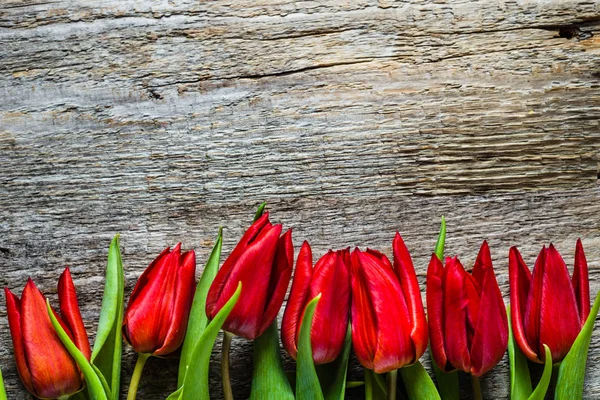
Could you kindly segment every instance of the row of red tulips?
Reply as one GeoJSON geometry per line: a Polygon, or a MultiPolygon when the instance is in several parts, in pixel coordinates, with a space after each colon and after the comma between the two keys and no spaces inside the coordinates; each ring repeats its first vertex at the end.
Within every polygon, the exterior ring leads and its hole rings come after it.
{"type": "MultiPolygon", "coordinates": [[[[430,343],[442,398],[456,398],[457,380],[450,372],[458,370],[471,374],[475,381],[502,360],[509,343],[509,324],[503,299],[495,274],[487,241],[483,243],[471,272],[467,272],[457,257],[442,260],[445,225],[438,246],[429,263],[426,286],[427,318],[411,256],[398,232],[392,242],[393,262],[376,250],[347,249],[327,252],[314,263],[310,243],[303,242],[296,260],[294,278],[281,325],[281,340],[288,353],[299,362],[295,398],[344,398],[345,375],[350,344],[364,368],[367,398],[382,396],[392,399],[396,396],[396,369],[416,365],[430,343]],[[314,375],[314,365],[337,365],[342,358],[342,380],[332,392],[324,378],[314,375]],[[390,373],[384,389],[375,384],[384,373],[390,373]],[[307,353],[311,360],[307,368],[307,353]]],[[[278,348],[276,320],[290,282],[295,259],[291,231],[282,234],[282,225],[270,223],[268,213],[259,214],[217,273],[221,236],[203,274],[212,269],[216,274],[201,279],[197,292],[195,280],[196,261],[194,250],[182,253],[179,246],[165,249],[140,276],[123,313],[122,293],[114,302],[116,309],[106,313],[112,297],[105,292],[100,324],[111,318],[122,323],[122,336],[140,355],[129,390],[129,399],[134,399],[142,369],[149,356],[166,356],[183,346],[178,390],[169,398],[207,398],[208,388],[192,390],[194,376],[208,380],[208,371],[196,366],[201,351],[210,353],[218,328],[224,329],[224,357],[222,365],[225,398],[232,398],[228,374],[228,351],[232,334],[256,341],[255,352],[260,355],[278,348]]],[[[116,330],[114,326],[102,329],[92,351],[80,314],[73,282],[67,267],[58,284],[60,316],[46,307],[46,300],[30,278],[20,299],[5,287],[8,316],[18,372],[27,390],[38,398],[67,398],[72,395],[88,398],[116,398],[120,387],[115,368],[120,369],[120,338],[112,338],[114,348],[106,355],[110,336],[102,332],[116,330]],[[99,394],[96,376],[106,397],[99,394]]],[[[534,363],[559,363],[567,356],[590,314],[588,269],[581,241],[577,240],[574,271],[571,277],[561,256],[553,245],[542,248],[531,273],[515,246],[511,248],[508,256],[512,331],[519,351],[534,363]]],[[[405,384],[408,395],[417,398],[440,398],[427,375],[406,369],[405,384]]],[[[260,388],[260,375],[253,384],[253,398],[287,398],[281,391],[287,383],[268,381],[266,390],[260,388]]],[[[281,373],[281,360],[261,361],[255,356],[255,374],[262,368],[281,373]]],[[[120,263],[118,244],[111,246],[114,261],[120,263]]],[[[107,290],[120,282],[107,273],[107,290]]],[[[477,383],[474,394],[481,396],[477,383]]],[[[511,368],[518,369],[511,359],[511,368]]]]}

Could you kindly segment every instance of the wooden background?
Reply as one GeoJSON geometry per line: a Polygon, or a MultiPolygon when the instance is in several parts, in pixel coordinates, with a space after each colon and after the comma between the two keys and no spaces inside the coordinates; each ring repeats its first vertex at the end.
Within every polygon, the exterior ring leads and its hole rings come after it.
{"type": "MultiPolygon", "coordinates": [[[[507,256],[510,245],[518,245],[530,266],[543,244],[554,242],[571,268],[576,238],[581,237],[588,256],[592,294],[600,290],[600,2],[551,0],[525,2],[408,0],[403,2],[360,0],[295,1],[107,0],[0,0],[0,284],[20,293],[29,275],[56,305],[56,281],[65,264],[71,266],[88,332],[94,337],[100,305],[107,250],[112,235],[121,233],[126,276],[126,297],[146,265],[165,247],[182,240],[184,248],[195,248],[203,266],[219,226],[224,226],[224,255],[228,254],[250,222],[257,203],[267,200],[274,220],[293,228],[296,250],[304,239],[311,241],[316,256],[331,248],[354,246],[379,248],[390,255],[392,234],[400,229],[412,253],[422,284],[442,213],[448,220],[447,254],[457,254],[470,266],[483,239],[489,240],[503,293],[507,296],[507,256]]],[[[175,388],[177,359],[149,361],[138,398],[162,399],[175,388]]],[[[11,399],[29,399],[16,375],[5,309],[0,307],[0,362],[11,399]]],[[[235,339],[233,372],[236,398],[248,397],[251,361],[250,343],[235,339]]],[[[600,400],[600,331],[597,326],[591,345],[584,398],[600,400]]],[[[507,358],[482,381],[488,399],[508,398],[507,358]]],[[[135,359],[128,347],[123,359],[123,392],[127,387],[135,359]]],[[[214,383],[213,398],[221,398],[216,350],[211,375],[214,383]]],[[[361,398],[360,389],[353,389],[348,398],[361,398]]],[[[360,370],[355,364],[352,377],[360,379],[360,370]]]]}

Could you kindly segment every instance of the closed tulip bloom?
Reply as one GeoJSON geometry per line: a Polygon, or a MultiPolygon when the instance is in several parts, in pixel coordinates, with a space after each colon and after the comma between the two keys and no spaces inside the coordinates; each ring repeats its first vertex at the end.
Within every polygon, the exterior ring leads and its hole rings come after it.
{"type": "Polygon", "coordinates": [[[458,369],[478,377],[490,370],[501,360],[507,348],[508,340],[508,322],[502,296],[494,273],[488,244],[484,240],[471,274],[466,272],[457,257],[446,258],[445,269],[435,254],[432,255],[427,274],[427,298],[430,339],[433,358],[438,366],[446,372],[458,369]]]}
{"type": "MultiPolygon", "coordinates": [[[[401,283],[386,256],[374,250],[368,249],[364,252],[356,249],[352,252],[351,259],[352,303],[351,308],[352,332],[352,340],[356,355],[363,366],[378,373],[385,373],[415,363],[422,354],[427,344],[426,334],[423,338],[423,331],[428,329],[423,326],[424,318],[419,314],[423,312],[420,302],[420,292],[414,288],[414,281],[401,283]],[[403,285],[410,290],[404,292],[403,285]]],[[[409,265],[404,258],[397,261],[397,267],[405,269],[398,274],[405,277],[411,274],[409,265]]],[[[399,243],[395,240],[398,251],[403,252],[399,243]]]]}
{"type": "MultiPolygon", "coordinates": [[[[29,278],[20,299],[7,288],[5,290],[8,318],[18,372],[25,386],[30,393],[39,398],[50,399],[63,398],[80,391],[83,387],[82,377],[77,365],[64,346],[55,332],[47,312],[46,299],[29,278]]],[[[87,334],[80,313],[75,289],[68,267],[59,278],[58,291],[61,316],[55,314],[60,324],[80,351],[89,359],[91,352],[87,334]]]]}
{"type": "Polygon", "coordinates": [[[511,248],[509,254],[509,268],[511,315],[514,337],[521,350],[529,360],[540,363],[545,361],[544,343],[550,348],[553,364],[562,361],[568,352],[583,326],[590,311],[588,268],[581,241],[577,240],[573,276],[571,277],[561,256],[552,244],[547,248],[543,247],[534,265],[533,273],[530,272],[516,247],[511,248]]]}
{"type": "Polygon", "coordinates": [[[242,289],[239,299],[223,325],[224,331],[252,340],[261,335],[275,319],[283,302],[292,273],[293,263],[293,248],[290,230],[281,235],[282,225],[272,225],[269,220],[268,213],[264,213],[246,232],[224,263],[214,279],[207,296],[206,311],[208,317],[212,320],[237,289],[238,283],[242,281],[242,289]]]}
{"type": "Polygon", "coordinates": [[[343,347],[349,319],[350,301],[350,254],[349,249],[329,252],[320,258],[313,270],[312,261],[312,255],[310,245],[305,241],[300,250],[297,261],[291,290],[283,318],[281,334],[284,347],[292,357],[296,358],[299,335],[305,307],[315,297],[321,293],[321,298],[317,304],[313,318],[311,333],[310,333],[313,357],[315,364],[320,364],[332,362],[337,358],[343,347]]]}
{"type": "Polygon", "coordinates": [[[138,280],[129,299],[123,322],[123,334],[127,342],[139,353],[161,356],[168,355],[179,348],[184,339],[195,289],[195,276],[196,262],[194,250],[182,253],[178,244],[172,251],[167,247],[146,269],[138,280]]]}

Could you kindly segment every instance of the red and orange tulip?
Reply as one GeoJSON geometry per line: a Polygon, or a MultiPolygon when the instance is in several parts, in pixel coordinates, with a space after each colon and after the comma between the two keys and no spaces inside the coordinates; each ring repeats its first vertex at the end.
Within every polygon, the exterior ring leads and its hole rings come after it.
{"type": "Polygon", "coordinates": [[[292,273],[293,263],[293,248],[290,230],[281,235],[282,225],[273,225],[269,222],[268,213],[264,213],[246,232],[219,271],[208,292],[206,306],[207,316],[212,320],[237,289],[238,283],[242,281],[242,290],[239,300],[223,325],[223,329],[236,335],[252,340],[261,335],[275,319],[283,302],[292,273]]]}
{"type": "Polygon", "coordinates": [[[508,340],[508,324],[506,312],[502,297],[493,269],[488,243],[483,242],[471,274],[466,272],[457,257],[453,258],[446,258],[445,269],[435,254],[432,255],[427,274],[427,295],[428,317],[432,355],[439,368],[447,372],[458,369],[478,377],[493,368],[502,358],[507,348],[508,340]]]}
{"type": "Polygon", "coordinates": [[[312,252],[309,244],[305,241],[300,250],[298,257],[291,291],[283,318],[281,332],[282,342],[285,348],[292,357],[296,359],[299,333],[306,305],[315,297],[322,294],[315,310],[311,332],[312,353],[315,364],[320,364],[332,362],[337,358],[343,347],[349,318],[350,302],[350,254],[349,249],[329,252],[320,258],[313,270],[312,261],[312,252]]]}
{"type": "Polygon", "coordinates": [[[368,249],[364,253],[356,248],[351,256],[352,274],[352,340],[356,355],[363,366],[378,373],[385,373],[415,363],[427,348],[427,328],[419,290],[411,258],[398,234],[394,240],[395,271],[387,257],[377,251],[368,249]]]}
{"type": "Polygon", "coordinates": [[[539,363],[545,361],[543,344],[547,345],[551,351],[553,363],[562,361],[570,349],[582,328],[590,311],[590,299],[587,263],[581,242],[577,240],[573,275],[571,278],[561,255],[551,243],[548,249],[544,246],[539,254],[531,274],[516,247],[511,247],[509,255],[509,266],[511,314],[514,336],[521,350],[528,359],[539,363]]]}
{"type": "Polygon", "coordinates": [[[140,277],[130,297],[123,321],[123,334],[128,343],[139,353],[161,356],[167,355],[175,351],[183,343],[190,311],[195,290],[195,276],[196,262],[194,250],[182,253],[179,244],[171,251],[167,247],[147,268],[140,277]]]}
{"type": "MultiPolygon", "coordinates": [[[[39,398],[57,398],[76,393],[83,388],[83,381],[78,367],[56,334],[47,312],[46,299],[29,278],[20,299],[7,288],[5,290],[8,317],[18,372],[25,386],[30,393],[39,398]]],[[[80,313],[75,288],[68,268],[66,268],[58,281],[58,292],[61,316],[56,315],[58,321],[81,352],[89,359],[91,352],[87,334],[80,313]]]]}

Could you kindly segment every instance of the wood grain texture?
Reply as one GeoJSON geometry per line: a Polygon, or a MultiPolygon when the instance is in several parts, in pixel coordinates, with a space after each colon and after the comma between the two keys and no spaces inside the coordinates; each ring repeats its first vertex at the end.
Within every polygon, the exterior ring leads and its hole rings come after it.
{"type": "MultiPolygon", "coordinates": [[[[393,233],[400,229],[412,253],[422,285],[442,213],[449,221],[447,253],[458,254],[466,265],[472,264],[482,240],[489,240],[502,291],[507,296],[507,255],[509,246],[517,244],[530,265],[542,245],[553,241],[571,267],[576,237],[581,237],[590,263],[591,293],[600,291],[600,2],[547,0],[538,2],[456,1],[260,1],[249,4],[238,1],[46,1],[2,0],[0,14],[0,282],[19,293],[29,275],[56,303],[56,281],[64,265],[71,265],[87,329],[93,338],[99,313],[108,243],[115,233],[121,233],[127,296],[144,268],[165,247],[182,240],[184,248],[195,248],[201,264],[205,261],[219,226],[225,226],[224,255],[228,254],[250,222],[255,206],[266,199],[274,219],[293,229],[296,248],[305,239],[311,241],[315,255],[346,246],[374,247],[390,254],[393,233]]],[[[150,360],[139,393],[139,399],[162,399],[175,388],[177,359],[150,360]]],[[[0,362],[11,398],[28,399],[14,367],[5,308],[0,306],[0,362]]],[[[233,375],[236,398],[248,397],[252,346],[235,338],[233,375]]],[[[584,399],[600,399],[600,331],[597,326],[591,345],[584,399]]],[[[508,398],[507,358],[481,382],[490,399],[508,398]]],[[[217,351],[211,368],[212,398],[221,398],[217,351]]],[[[135,360],[129,348],[123,359],[123,389],[127,387],[135,360]]],[[[352,390],[348,398],[361,399],[360,389],[352,390]]],[[[360,368],[355,363],[351,374],[359,380],[360,368]]]]}

